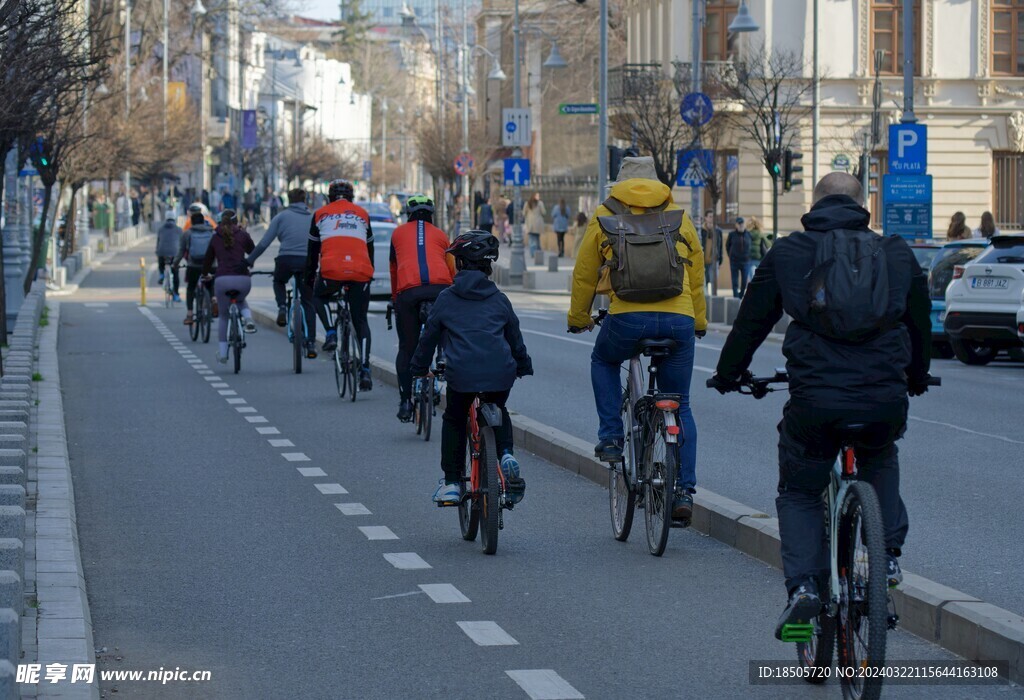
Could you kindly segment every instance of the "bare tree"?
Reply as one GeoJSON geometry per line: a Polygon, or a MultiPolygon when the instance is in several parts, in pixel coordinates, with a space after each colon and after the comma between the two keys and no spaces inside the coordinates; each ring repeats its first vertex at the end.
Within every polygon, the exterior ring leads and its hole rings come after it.
{"type": "Polygon", "coordinates": [[[616,137],[625,140],[635,141],[641,152],[652,156],[659,181],[671,187],[677,179],[678,161],[677,152],[692,142],[691,128],[679,117],[678,96],[672,81],[660,73],[649,71],[642,82],[635,84],[639,87],[626,97],[625,108],[610,116],[611,127],[616,137]]]}
{"type": "Polygon", "coordinates": [[[292,143],[283,153],[283,167],[287,180],[296,182],[300,186],[305,180],[322,181],[338,178],[355,179],[360,167],[359,161],[352,155],[344,151],[336,144],[313,133],[302,134],[297,147],[292,143]]]}

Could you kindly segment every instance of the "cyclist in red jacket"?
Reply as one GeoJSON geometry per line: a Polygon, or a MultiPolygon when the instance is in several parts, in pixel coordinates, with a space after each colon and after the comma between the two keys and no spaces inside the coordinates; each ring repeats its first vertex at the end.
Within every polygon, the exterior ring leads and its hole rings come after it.
{"type": "Polygon", "coordinates": [[[333,352],[337,344],[337,334],[330,322],[326,308],[327,300],[347,286],[347,295],[357,338],[364,349],[362,355],[364,365],[360,372],[360,391],[370,391],[372,387],[369,365],[371,338],[367,317],[370,298],[369,284],[373,276],[373,238],[369,215],[364,209],[352,203],[354,192],[352,184],[344,179],[330,182],[328,194],[329,203],[317,210],[312,218],[306,264],[306,283],[313,285],[314,305],[326,332],[322,349],[325,354],[333,352]]]}
{"type": "Polygon", "coordinates": [[[399,345],[396,362],[400,394],[400,404],[397,416],[401,422],[410,422],[414,414],[411,398],[412,372],[408,367],[418,341],[423,320],[420,314],[420,306],[425,302],[433,302],[441,291],[452,284],[455,268],[454,258],[446,252],[449,244],[447,235],[433,224],[434,202],[426,195],[415,195],[406,200],[408,222],[397,227],[392,234],[389,259],[392,302],[395,310],[399,345]]]}

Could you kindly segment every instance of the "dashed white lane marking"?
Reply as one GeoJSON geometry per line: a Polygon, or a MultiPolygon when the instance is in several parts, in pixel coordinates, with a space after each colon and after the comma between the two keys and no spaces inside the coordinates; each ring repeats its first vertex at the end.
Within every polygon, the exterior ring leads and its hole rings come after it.
{"type": "Polygon", "coordinates": [[[219,382],[217,383],[212,383],[209,385],[213,388],[220,389],[225,389],[229,387],[229,384],[224,382],[219,382]]]}
{"type": "Polygon", "coordinates": [[[222,396],[233,396],[238,394],[235,390],[225,389],[221,389],[217,392],[222,396]]]}
{"type": "Polygon", "coordinates": [[[285,459],[290,462],[299,462],[310,461],[309,457],[303,453],[299,452],[292,452],[288,453],[282,453],[281,456],[285,459]]]}
{"type": "Polygon", "coordinates": [[[275,435],[280,434],[280,430],[275,427],[265,427],[261,426],[256,428],[257,432],[262,435],[275,435]]]}
{"type": "Polygon", "coordinates": [[[452,584],[443,583],[441,584],[421,584],[418,586],[433,602],[441,604],[470,603],[470,599],[467,597],[452,584]]]}
{"type": "Polygon", "coordinates": [[[366,536],[368,540],[395,540],[400,539],[386,526],[360,526],[358,529],[366,536]]]}
{"type": "Polygon", "coordinates": [[[285,439],[268,439],[270,446],[279,448],[282,447],[295,447],[291,440],[285,439]]]}
{"type": "Polygon", "coordinates": [[[327,475],[321,468],[315,467],[306,467],[304,468],[297,468],[298,472],[305,477],[323,477],[327,475]]]}
{"type": "Polygon", "coordinates": [[[926,419],[910,415],[908,419],[928,424],[935,425],[951,429],[982,437],[994,439],[1013,444],[1024,444],[1024,441],[1016,440],[1005,436],[977,431],[950,423],[926,419]]]}
{"type": "Polygon", "coordinates": [[[246,420],[251,423],[267,423],[268,419],[262,416],[246,416],[246,420]]]}
{"type": "Polygon", "coordinates": [[[370,515],[371,513],[362,503],[338,503],[334,505],[346,516],[366,515],[370,515]]]}
{"type": "Polygon", "coordinates": [[[195,359],[187,359],[188,363],[194,366],[197,365],[202,364],[202,360],[201,360],[197,358],[195,359]]]}
{"type": "Polygon", "coordinates": [[[218,376],[214,374],[215,375],[210,375],[205,377],[205,380],[209,382],[219,382],[223,380],[218,376]]]}
{"type": "Polygon", "coordinates": [[[502,646],[519,645],[518,641],[502,629],[495,621],[458,621],[457,624],[469,638],[479,646],[502,646]]]}
{"type": "Polygon", "coordinates": [[[315,486],[321,494],[328,495],[344,495],[349,494],[347,490],[339,484],[335,483],[323,483],[317,484],[315,486]]]}
{"type": "Polygon", "coordinates": [[[384,558],[396,568],[403,570],[413,570],[428,569],[433,568],[417,554],[412,552],[404,552],[402,553],[387,553],[383,554],[384,558]]]}
{"type": "Polygon", "coordinates": [[[239,406],[234,409],[241,414],[250,413],[256,413],[257,411],[256,407],[246,406],[239,406]]]}
{"type": "Polygon", "coordinates": [[[199,364],[193,364],[193,368],[200,371],[201,374],[205,374],[204,370],[206,371],[210,371],[205,363],[200,362],[199,364]]]}
{"type": "Polygon", "coordinates": [[[92,308],[102,308],[109,307],[109,303],[103,302],[90,302],[84,304],[85,307],[92,308]]]}
{"type": "Polygon", "coordinates": [[[238,405],[245,404],[248,402],[243,398],[227,398],[226,401],[229,405],[238,405]]]}
{"type": "Polygon", "coordinates": [[[549,669],[541,670],[510,670],[505,673],[520,686],[532,700],[581,700],[585,697],[554,671],[549,669]]]}
{"type": "Polygon", "coordinates": [[[212,375],[214,371],[207,369],[199,369],[198,372],[201,375],[212,375]]]}

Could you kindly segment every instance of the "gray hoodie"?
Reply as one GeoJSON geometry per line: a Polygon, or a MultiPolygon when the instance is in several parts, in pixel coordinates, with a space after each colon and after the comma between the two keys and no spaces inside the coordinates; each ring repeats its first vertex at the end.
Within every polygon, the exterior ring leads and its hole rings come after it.
{"type": "Polygon", "coordinates": [[[313,215],[305,203],[295,203],[290,205],[273,218],[264,235],[248,258],[250,265],[259,257],[276,238],[280,241],[278,257],[306,257],[312,217],[313,215]]]}
{"type": "Polygon", "coordinates": [[[157,239],[155,253],[158,257],[173,257],[177,254],[182,233],[182,229],[172,222],[166,221],[160,228],[157,233],[157,239]]]}

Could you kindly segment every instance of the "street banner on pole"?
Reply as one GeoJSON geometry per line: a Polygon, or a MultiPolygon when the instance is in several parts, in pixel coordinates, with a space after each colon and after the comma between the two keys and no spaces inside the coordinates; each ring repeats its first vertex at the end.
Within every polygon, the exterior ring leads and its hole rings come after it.
{"type": "Polygon", "coordinates": [[[714,169],[713,151],[708,149],[701,149],[697,150],[681,150],[677,152],[678,161],[676,185],[682,187],[703,187],[708,179],[713,175],[714,169]]]}
{"type": "Polygon", "coordinates": [[[241,147],[246,150],[252,150],[256,148],[258,144],[257,121],[256,110],[242,110],[242,117],[241,147]]]}
{"type": "Polygon", "coordinates": [[[183,110],[186,105],[186,83],[178,81],[173,81],[168,83],[167,88],[167,102],[169,110],[183,110]]]}
{"type": "Polygon", "coordinates": [[[530,160],[523,158],[506,158],[504,161],[504,186],[528,186],[530,183],[530,160]]]}

